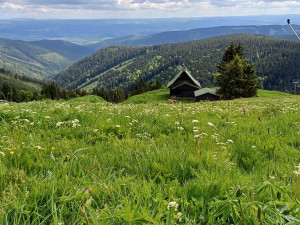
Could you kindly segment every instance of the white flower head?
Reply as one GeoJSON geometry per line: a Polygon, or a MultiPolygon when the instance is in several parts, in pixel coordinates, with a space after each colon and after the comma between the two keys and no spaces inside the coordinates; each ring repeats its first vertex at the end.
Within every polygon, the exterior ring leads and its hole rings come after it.
{"type": "Polygon", "coordinates": [[[196,120],[192,120],[192,123],[198,123],[200,121],[196,120]]]}
{"type": "Polygon", "coordinates": [[[167,208],[169,210],[172,208],[174,208],[175,211],[177,211],[178,205],[175,201],[171,201],[173,202],[169,202],[167,208]]]}
{"type": "Polygon", "coordinates": [[[182,127],[177,127],[177,129],[181,131],[185,129],[182,127]]]}
{"type": "Polygon", "coordinates": [[[208,126],[212,126],[213,127],[215,125],[210,122],[207,123],[208,126]]]}
{"type": "Polygon", "coordinates": [[[56,125],[58,127],[62,125],[63,124],[65,123],[63,122],[57,122],[56,125]]]}

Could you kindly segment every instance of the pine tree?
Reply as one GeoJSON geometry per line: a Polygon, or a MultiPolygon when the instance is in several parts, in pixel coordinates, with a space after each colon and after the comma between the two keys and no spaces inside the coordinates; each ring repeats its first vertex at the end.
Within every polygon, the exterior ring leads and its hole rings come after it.
{"type": "Polygon", "coordinates": [[[218,92],[222,97],[224,99],[231,99],[243,97],[252,97],[256,95],[258,87],[258,83],[256,78],[256,74],[254,70],[252,65],[247,63],[247,60],[243,57],[244,53],[243,47],[239,44],[236,48],[232,42],[226,49],[221,61],[217,66],[219,74],[215,77],[219,87],[218,92]]]}

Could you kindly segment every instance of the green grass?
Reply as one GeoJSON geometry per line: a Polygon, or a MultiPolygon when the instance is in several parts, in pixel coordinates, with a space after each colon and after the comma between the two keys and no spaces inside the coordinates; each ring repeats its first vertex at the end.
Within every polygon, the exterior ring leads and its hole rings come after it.
{"type": "Polygon", "coordinates": [[[163,103],[167,102],[170,97],[170,93],[169,89],[164,88],[156,90],[152,91],[151,91],[138,95],[133,96],[124,101],[124,103],[132,103],[136,104],[145,103],[163,103]]]}
{"type": "MultiPolygon", "coordinates": [[[[136,104],[145,103],[166,103],[170,97],[170,93],[169,89],[165,88],[162,88],[162,89],[151,91],[138,95],[133,96],[127,99],[124,103],[132,103],[136,104]]],[[[292,95],[290,94],[277,91],[271,91],[258,89],[258,97],[264,98],[268,98],[287,97],[291,97],[292,95]]],[[[178,100],[181,102],[186,103],[191,103],[195,101],[191,100],[178,100]]]]}
{"type": "Polygon", "coordinates": [[[86,95],[86,96],[74,98],[67,101],[69,103],[83,103],[87,102],[94,103],[105,102],[105,100],[101,97],[93,95],[86,95]]]}
{"type": "Polygon", "coordinates": [[[258,97],[266,97],[271,98],[275,97],[273,98],[280,97],[289,97],[293,96],[291,94],[277,91],[273,91],[263,90],[259,89],[258,92],[258,97]]]}
{"type": "Polygon", "coordinates": [[[157,90],[158,96],[146,104],[110,104],[96,97],[90,96],[67,101],[47,101],[13,104],[0,102],[0,224],[155,224],[288,224],[299,224],[300,215],[299,194],[293,199],[298,180],[293,172],[300,159],[300,96],[252,98],[229,101],[205,102],[186,104],[169,104],[164,101],[168,90],[157,90]],[[242,196],[235,195],[239,184],[242,190],[242,196]],[[254,192],[253,201],[249,192],[254,192]],[[262,212],[259,218],[259,211],[261,206],[262,212]]]}

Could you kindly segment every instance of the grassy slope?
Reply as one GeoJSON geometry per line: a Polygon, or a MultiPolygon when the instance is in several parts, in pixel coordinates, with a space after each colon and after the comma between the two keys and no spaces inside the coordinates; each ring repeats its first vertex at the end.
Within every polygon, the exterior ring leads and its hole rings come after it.
{"type": "Polygon", "coordinates": [[[88,95],[86,96],[75,98],[68,100],[68,103],[82,103],[87,102],[94,103],[105,102],[105,100],[101,97],[93,95],[88,95]]]}
{"type": "MultiPolygon", "coordinates": [[[[133,96],[127,99],[124,103],[166,103],[169,98],[170,98],[170,94],[169,89],[163,88],[161,89],[148,92],[138,95],[133,96]]],[[[277,91],[258,90],[258,97],[265,97],[263,98],[270,97],[268,98],[276,97],[274,98],[280,97],[284,97],[293,96],[290,94],[277,91]]]]}
{"type": "Polygon", "coordinates": [[[163,102],[161,103],[166,102],[170,97],[170,93],[169,89],[167,89],[163,88],[163,89],[156,90],[147,92],[142,94],[133,96],[124,101],[124,103],[149,103],[149,102],[153,103],[158,102],[156,103],[163,102]]]}
{"type": "MultiPolygon", "coordinates": [[[[244,194],[240,197],[241,205],[247,224],[257,224],[257,208],[260,204],[264,209],[260,224],[275,224],[273,218],[276,213],[277,219],[284,215],[274,211],[274,204],[279,210],[287,203],[291,204],[297,181],[297,177],[293,173],[300,157],[299,131],[300,127],[300,96],[277,97],[273,93],[271,97],[240,99],[231,101],[205,102],[194,104],[169,104],[163,103],[133,104],[112,104],[101,102],[82,101],[48,101],[14,104],[0,104],[0,191],[0,224],[84,224],[88,220],[89,224],[134,224],[187,224],[193,219],[195,224],[200,224],[200,215],[204,216],[201,223],[212,224],[225,224],[232,223],[232,213],[237,213],[238,222],[242,214],[235,195],[237,185],[241,186],[244,194]],[[178,211],[168,210],[167,204],[173,200],[179,204],[178,211]],[[281,190],[281,203],[275,203],[276,193],[281,190]],[[248,192],[254,190],[254,202],[250,202],[248,192]],[[176,219],[177,212],[182,212],[182,222],[176,219]],[[223,217],[225,222],[215,221],[223,217]],[[222,209],[217,205],[226,204],[222,209]],[[195,139],[194,134],[200,134],[195,139]],[[229,215],[229,221],[224,217],[229,215]]],[[[300,217],[299,204],[295,204],[295,208],[285,212],[296,220],[300,217]]],[[[160,89],[158,93],[167,93],[160,89]]]]}

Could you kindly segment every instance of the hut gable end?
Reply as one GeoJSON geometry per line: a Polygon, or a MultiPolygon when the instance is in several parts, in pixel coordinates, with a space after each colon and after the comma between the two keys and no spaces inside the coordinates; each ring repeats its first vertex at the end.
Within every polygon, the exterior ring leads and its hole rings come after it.
{"type": "Polygon", "coordinates": [[[182,98],[195,98],[194,92],[202,88],[199,82],[193,78],[191,74],[184,68],[183,69],[180,73],[179,73],[168,83],[167,87],[170,88],[170,95],[171,97],[182,98]]]}

